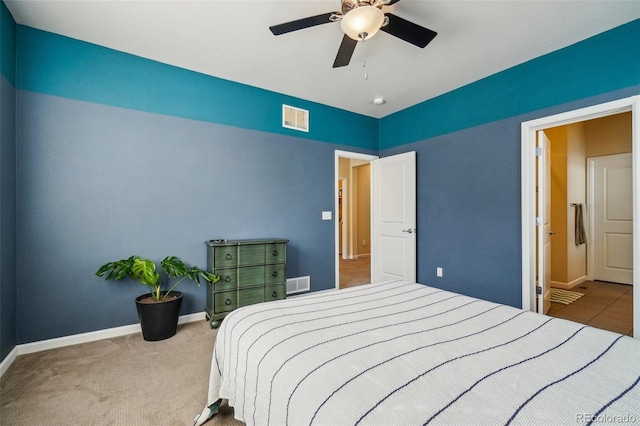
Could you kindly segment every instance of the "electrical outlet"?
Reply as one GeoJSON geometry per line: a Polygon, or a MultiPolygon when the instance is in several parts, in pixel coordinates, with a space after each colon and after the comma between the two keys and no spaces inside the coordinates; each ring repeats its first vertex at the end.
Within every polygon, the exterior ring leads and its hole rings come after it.
{"type": "Polygon", "coordinates": [[[441,267],[437,267],[436,269],[436,273],[437,277],[443,277],[443,268],[441,267]]]}

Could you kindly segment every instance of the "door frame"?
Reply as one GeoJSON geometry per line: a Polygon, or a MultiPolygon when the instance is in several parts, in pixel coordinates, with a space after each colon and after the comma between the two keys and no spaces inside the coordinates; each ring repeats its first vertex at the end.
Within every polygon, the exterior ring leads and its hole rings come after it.
{"type": "Polygon", "coordinates": [[[551,156],[550,147],[551,143],[544,130],[538,130],[536,148],[543,150],[537,161],[537,183],[538,187],[537,200],[537,208],[538,214],[541,219],[541,224],[537,228],[537,237],[538,285],[541,289],[541,294],[536,294],[537,298],[536,310],[540,313],[546,314],[550,307],[551,279],[551,265],[550,263],[551,255],[551,156]]]}
{"type": "MultiPolygon", "coordinates": [[[[334,165],[334,178],[333,182],[334,190],[334,238],[335,244],[334,250],[335,276],[334,285],[335,289],[339,289],[340,277],[340,264],[339,260],[340,256],[339,225],[338,219],[339,199],[338,182],[340,178],[339,173],[339,158],[345,158],[368,161],[370,162],[379,158],[379,156],[354,152],[339,150],[335,150],[334,165]]],[[[370,205],[373,203],[373,185],[371,185],[370,205]]],[[[371,259],[372,265],[373,269],[373,259],[371,259]]],[[[343,199],[343,205],[345,202],[344,197],[343,199]]],[[[343,221],[346,219],[343,215],[343,221]]]]}
{"type": "MultiPolygon", "coordinates": [[[[630,111],[632,112],[632,157],[633,177],[632,188],[635,206],[640,198],[640,147],[639,143],[640,129],[640,96],[630,97],[588,107],[527,121],[521,123],[521,220],[522,242],[522,309],[535,312],[536,230],[536,158],[535,154],[536,136],[538,130],[584,121],[630,111]]],[[[640,252],[640,208],[633,211],[633,249],[635,254],[633,262],[633,325],[635,338],[640,338],[640,256],[636,255],[640,252]]]]}
{"type": "MultiPolygon", "coordinates": [[[[336,207],[336,218],[338,230],[338,238],[337,240],[339,245],[338,250],[338,255],[340,255],[340,251],[342,251],[342,259],[347,259],[347,239],[348,231],[347,226],[349,222],[347,218],[348,211],[347,207],[348,203],[346,201],[349,195],[348,186],[349,181],[348,178],[342,178],[338,177],[336,183],[342,182],[342,204],[341,211],[339,211],[340,207],[339,201],[336,207]],[[339,218],[342,217],[342,226],[340,223],[339,218]],[[342,231],[342,238],[340,238],[340,231],[342,231]]],[[[339,193],[338,197],[340,197],[339,193]]]]}

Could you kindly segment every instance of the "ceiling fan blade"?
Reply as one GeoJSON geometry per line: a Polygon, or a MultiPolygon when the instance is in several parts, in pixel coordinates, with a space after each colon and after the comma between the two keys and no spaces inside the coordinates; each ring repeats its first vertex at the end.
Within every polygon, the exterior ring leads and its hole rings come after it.
{"type": "Polygon", "coordinates": [[[389,6],[394,4],[400,1],[401,0],[391,0],[385,5],[389,6]]]}
{"type": "Polygon", "coordinates": [[[437,32],[428,29],[399,17],[390,13],[384,14],[389,18],[389,22],[387,26],[382,27],[380,30],[390,34],[414,45],[423,48],[433,40],[437,34],[437,32]]]}
{"type": "Polygon", "coordinates": [[[352,56],[354,51],[357,44],[357,40],[352,39],[345,34],[342,41],[333,65],[333,68],[342,67],[348,65],[352,56]]]}
{"type": "Polygon", "coordinates": [[[323,14],[305,18],[281,24],[276,25],[269,27],[272,33],[277,36],[282,34],[307,28],[314,26],[332,22],[330,19],[331,16],[336,14],[340,15],[340,12],[332,12],[323,14]]]}

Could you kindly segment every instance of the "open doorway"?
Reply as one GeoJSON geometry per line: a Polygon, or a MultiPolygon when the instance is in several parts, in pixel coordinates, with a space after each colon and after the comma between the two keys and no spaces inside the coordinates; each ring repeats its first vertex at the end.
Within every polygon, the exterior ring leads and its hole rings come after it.
{"type": "Polygon", "coordinates": [[[545,313],[551,316],[570,320],[628,335],[633,331],[632,250],[632,115],[630,111],[589,120],[543,129],[549,145],[550,181],[549,209],[550,213],[550,252],[548,270],[552,298],[545,313]]]}
{"type": "MultiPolygon", "coordinates": [[[[638,114],[639,97],[638,96],[526,122],[522,124],[522,225],[523,257],[522,267],[523,275],[522,282],[523,308],[535,311],[538,305],[545,306],[536,296],[539,276],[543,276],[544,268],[539,266],[539,260],[545,256],[536,256],[536,240],[539,236],[540,228],[535,225],[540,222],[537,215],[537,203],[536,196],[538,184],[536,170],[537,161],[535,148],[538,132],[549,129],[626,113],[630,114],[631,128],[632,163],[633,169],[631,187],[632,199],[639,200],[640,176],[637,171],[640,163],[640,156],[638,152],[637,137],[640,126],[640,118],[638,114]]],[[[639,209],[632,209],[633,234],[631,238],[632,251],[636,253],[631,260],[633,278],[629,296],[633,298],[633,331],[638,338],[640,320],[640,293],[638,283],[640,276],[640,256],[636,256],[640,251],[640,214],[639,209]]],[[[571,286],[585,286],[592,279],[587,267],[587,248],[581,248],[584,252],[582,260],[576,264],[585,271],[570,280],[568,276],[565,284],[571,286]]],[[[575,214],[575,207],[580,203],[588,213],[588,206],[591,202],[588,198],[572,200],[567,198],[560,204],[566,211],[564,218],[566,219],[575,214]]],[[[591,222],[592,217],[587,217],[587,241],[594,237],[591,222]]],[[[586,165],[583,170],[581,180],[586,181],[586,165]]],[[[583,185],[583,193],[589,193],[583,185]]],[[[569,227],[569,231],[573,234],[575,230],[569,227]]],[[[583,161],[587,159],[585,152],[583,161]]]]}
{"type": "Polygon", "coordinates": [[[336,260],[336,288],[346,288],[371,282],[371,173],[370,162],[379,157],[375,156],[344,151],[336,151],[335,168],[335,180],[336,198],[335,202],[336,220],[335,250],[336,260]]]}

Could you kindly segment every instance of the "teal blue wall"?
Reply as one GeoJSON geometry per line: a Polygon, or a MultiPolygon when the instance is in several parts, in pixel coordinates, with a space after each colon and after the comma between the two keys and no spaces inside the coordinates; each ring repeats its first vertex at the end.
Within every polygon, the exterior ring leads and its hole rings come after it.
{"type": "Polygon", "coordinates": [[[19,52],[18,71],[18,89],[102,104],[274,133],[368,149],[377,149],[377,120],[372,118],[300,99],[186,70],[92,44],[18,25],[19,52]],[[282,103],[310,110],[309,132],[305,133],[282,127],[282,103]]]}
{"type": "MultiPolygon", "coordinates": [[[[201,266],[206,262],[204,239],[213,238],[289,237],[289,276],[310,275],[313,291],[334,286],[333,222],[320,220],[321,210],[333,210],[333,164],[335,148],[385,156],[410,150],[418,151],[418,281],[515,306],[520,305],[520,158],[519,125],[521,121],[640,93],[640,68],[630,40],[639,36],[637,21],[505,71],[380,120],[181,69],[15,24],[2,4],[2,159],[18,158],[2,165],[2,177],[14,178],[14,189],[2,193],[3,286],[0,293],[2,357],[17,344],[133,323],[137,322],[133,298],[144,290],[132,283],[107,283],[92,274],[102,263],[136,253],[157,260],[172,253],[201,266]],[[311,132],[302,133],[280,127],[282,102],[310,110],[311,132]],[[445,267],[445,278],[435,280],[435,266],[445,267]]],[[[187,285],[183,313],[202,312],[206,289],[187,285]]]]}
{"type": "MultiPolygon", "coordinates": [[[[192,265],[206,266],[205,240],[216,238],[249,238],[280,237],[289,239],[287,276],[311,276],[312,291],[334,287],[334,259],[333,222],[321,220],[321,211],[333,210],[334,184],[333,170],[335,149],[348,149],[366,153],[377,153],[377,119],[204,75],[23,26],[17,26],[17,191],[19,198],[17,205],[17,266],[19,286],[17,336],[21,343],[137,323],[133,299],[146,289],[134,283],[108,283],[92,274],[104,263],[137,254],[158,261],[168,255],[177,255],[192,265]],[[307,133],[281,128],[282,103],[309,109],[311,130],[307,133]]],[[[205,289],[185,283],[179,289],[185,293],[181,314],[203,311],[206,300],[205,289]]]]}
{"type": "Polygon", "coordinates": [[[15,61],[16,39],[16,24],[13,18],[3,2],[0,2],[0,56],[0,73],[13,85],[15,85],[15,79],[16,65],[15,61]]]}
{"type": "Polygon", "coordinates": [[[519,307],[521,303],[521,248],[520,132],[521,122],[640,94],[640,56],[638,46],[640,39],[640,21],[635,21],[576,44],[499,73],[380,120],[380,155],[385,156],[412,150],[417,152],[417,195],[418,229],[417,278],[420,283],[519,307]],[[443,267],[444,277],[436,278],[436,267],[443,267]]]}
{"type": "Polygon", "coordinates": [[[14,348],[17,340],[16,331],[16,294],[17,290],[16,257],[16,177],[15,98],[16,94],[14,85],[15,79],[15,23],[4,3],[0,2],[0,360],[4,359],[14,348]]]}
{"type": "Polygon", "coordinates": [[[578,43],[498,73],[381,119],[379,125],[379,149],[386,149],[472,127],[569,102],[632,86],[640,82],[640,57],[638,53],[640,41],[640,20],[636,20],[578,43]]]}

